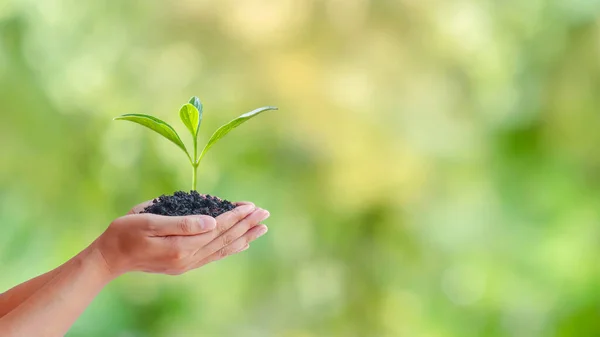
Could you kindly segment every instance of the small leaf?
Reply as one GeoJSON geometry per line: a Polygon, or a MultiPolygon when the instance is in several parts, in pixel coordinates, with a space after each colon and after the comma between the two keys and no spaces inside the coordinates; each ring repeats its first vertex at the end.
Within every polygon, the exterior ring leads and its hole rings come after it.
{"type": "Polygon", "coordinates": [[[194,96],[190,99],[189,103],[195,106],[199,113],[198,130],[200,126],[202,121],[203,115],[203,106],[199,98],[195,96],[194,96]]]}
{"type": "Polygon", "coordinates": [[[201,117],[202,115],[203,107],[201,102],[199,98],[195,96],[193,96],[189,101],[189,103],[195,106],[199,112],[200,114],[201,117]]]}
{"type": "Polygon", "coordinates": [[[193,137],[197,137],[199,127],[200,123],[200,115],[198,109],[193,105],[188,103],[182,106],[180,110],[180,116],[181,120],[191,133],[193,137]]]}
{"type": "Polygon", "coordinates": [[[278,107],[267,106],[265,107],[259,108],[252,111],[244,114],[217,129],[211,137],[201,153],[197,163],[199,163],[208,150],[219,140],[229,133],[231,131],[243,123],[265,111],[270,110],[278,110],[278,107]]]}
{"type": "Polygon", "coordinates": [[[175,144],[182,149],[185,153],[189,155],[185,146],[177,133],[170,125],[163,121],[155,117],[147,115],[141,114],[127,114],[114,118],[114,120],[124,120],[133,122],[144,126],[160,134],[175,144]]]}

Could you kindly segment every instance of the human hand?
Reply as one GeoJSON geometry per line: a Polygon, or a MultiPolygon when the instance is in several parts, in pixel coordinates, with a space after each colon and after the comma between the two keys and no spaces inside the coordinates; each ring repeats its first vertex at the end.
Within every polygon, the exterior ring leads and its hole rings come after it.
{"type": "Polygon", "coordinates": [[[267,232],[267,227],[259,223],[269,217],[269,212],[259,208],[248,202],[237,203],[236,208],[215,218],[203,215],[176,217],[172,217],[149,214],[139,214],[150,202],[135,206],[126,216],[114,220],[103,234],[91,245],[103,258],[110,274],[114,277],[130,271],[140,271],[173,275],[178,275],[247,249],[250,243],[267,232]]]}

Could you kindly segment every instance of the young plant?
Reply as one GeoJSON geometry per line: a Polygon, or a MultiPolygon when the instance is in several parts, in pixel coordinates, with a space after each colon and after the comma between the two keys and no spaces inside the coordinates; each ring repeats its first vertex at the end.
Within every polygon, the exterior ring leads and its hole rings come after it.
{"type": "Polygon", "coordinates": [[[277,110],[277,107],[269,106],[259,108],[244,114],[217,129],[204,147],[198,157],[198,150],[197,141],[199,129],[202,121],[203,106],[199,98],[194,96],[190,99],[188,103],[182,106],[179,113],[181,120],[193,137],[193,157],[188,151],[175,129],[167,123],[153,116],[141,114],[125,114],[113,119],[116,120],[124,120],[133,122],[144,126],[158,133],[172,142],[180,148],[186,154],[193,169],[192,180],[192,190],[197,190],[197,169],[202,159],[213,145],[235,128],[252,118],[267,110],[277,110]]]}

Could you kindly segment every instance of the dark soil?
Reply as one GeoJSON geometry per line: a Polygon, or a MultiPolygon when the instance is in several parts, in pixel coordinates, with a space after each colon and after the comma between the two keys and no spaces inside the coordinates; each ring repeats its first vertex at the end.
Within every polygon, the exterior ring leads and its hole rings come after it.
{"type": "Polygon", "coordinates": [[[153,201],[154,202],[141,213],[148,213],[160,215],[171,216],[204,215],[208,215],[214,217],[234,209],[236,206],[230,202],[211,195],[202,195],[195,191],[187,192],[180,191],[168,196],[163,195],[153,201]]]}

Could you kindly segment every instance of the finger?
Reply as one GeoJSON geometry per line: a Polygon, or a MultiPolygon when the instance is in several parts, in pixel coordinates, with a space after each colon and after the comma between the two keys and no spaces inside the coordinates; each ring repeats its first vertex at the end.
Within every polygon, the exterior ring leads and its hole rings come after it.
{"type": "Polygon", "coordinates": [[[263,236],[268,232],[268,227],[262,224],[253,227],[249,230],[241,237],[236,240],[227,247],[224,247],[223,252],[219,251],[215,253],[220,256],[225,256],[240,252],[248,248],[250,243],[263,236]]]}
{"type": "Polygon", "coordinates": [[[215,237],[223,233],[256,210],[256,206],[252,205],[244,205],[237,207],[231,211],[222,214],[216,217],[217,226],[216,230],[215,237]]]}
{"type": "Polygon", "coordinates": [[[133,207],[127,214],[127,215],[138,214],[144,210],[146,208],[154,203],[154,200],[150,200],[142,203],[133,207]]]}
{"type": "Polygon", "coordinates": [[[215,246],[220,246],[217,249],[228,245],[243,235],[249,230],[270,216],[269,212],[263,209],[256,209],[246,217],[224,232],[220,234],[217,230],[207,234],[212,237],[210,243],[205,245],[208,248],[214,249],[215,246]]]}
{"type": "MultiPolygon", "coordinates": [[[[190,262],[184,264],[187,266],[173,271],[172,275],[177,275],[183,272],[198,268],[211,262],[219,260],[231,255],[237,254],[246,250],[250,247],[250,243],[266,233],[268,229],[265,225],[258,225],[253,227],[242,236],[223,249],[218,251],[199,261],[195,260],[193,256],[184,259],[190,262]]],[[[197,236],[186,236],[188,237],[178,236],[166,237],[167,240],[172,239],[176,242],[174,245],[179,245],[181,250],[184,245],[189,245],[190,241],[201,237],[202,235],[197,236]]]]}
{"type": "MultiPolygon", "coordinates": [[[[204,266],[210,263],[223,259],[222,257],[215,253],[208,257],[202,260],[191,265],[187,268],[187,272],[204,266]]],[[[245,250],[249,249],[249,244],[248,246],[238,252],[232,254],[230,255],[234,255],[240,253],[245,250]]]]}
{"type": "MultiPolygon", "coordinates": [[[[230,254],[232,255],[240,253],[248,249],[249,249],[250,245],[251,244],[247,244],[243,247],[241,247],[243,248],[239,250],[234,252],[235,253],[230,254]]],[[[219,255],[217,254],[216,254],[217,256],[219,255]]]]}
{"type": "MultiPolygon", "coordinates": [[[[199,249],[195,256],[201,258],[212,254],[229,246],[243,236],[250,230],[264,220],[270,216],[269,211],[258,209],[221,235],[217,237],[205,246],[199,249]]],[[[261,226],[265,228],[267,226],[261,226]]]]}
{"type": "Polygon", "coordinates": [[[213,262],[220,260],[228,256],[240,253],[246,250],[250,247],[250,243],[255,240],[264,235],[268,230],[267,226],[262,225],[258,225],[249,230],[246,234],[228,246],[212,254],[198,262],[192,269],[198,268],[207,264],[213,262]]]}
{"type": "Polygon", "coordinates": [[[167,236],[192,236],[213,231],[216,227],[216,220],[212,217],[205,215],[179,216],[165,216],[150,214],[141,214],[135,216],[145,216],[146,220],[146,228],[151,234],[151,236],[158,236],[162,237],[167,236]]]}
{"type": "MultiPolygon", "coordinates": [[[[199,235],[177,236],[173,235],[169,236],[159,236],[163,239],[168,239],[168,241],[163,241],[164,244],[168,242],[169,246],[174,247],[181,252],[188,252],[193,259],[197,260],[209,254],[199,255],[200,250],[221,235],[219,230],[211,230],[213,231],[206,232],[199,235]]],[[[245,233],[252,226],[243,226],[247,228],[229,234],[223,240],[230,243],[245,233]]],[[[253,220],[255,225],[262,220],[258,219],[259,220],[253,220]]],[[[247,219],[252,213],[246,217],[247,219]]]]}
{"type": "MultiPolygon", "coordinates": [[[[214,262],[220,260],[224,258],[217,253],[213,253],[212,255],[202,260],[196,264],[191,267],[190,270],[196,269],[206,265],[212,262],[214,262]]],[[[246,250],[251,246],[249,245],[248,245],[237,251],[230,254],[229,256],[237,254],[242,252],[246,250]]]]}

